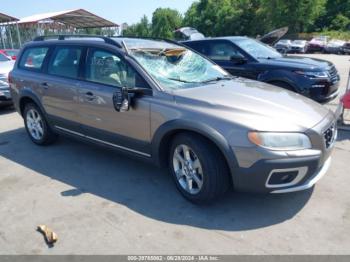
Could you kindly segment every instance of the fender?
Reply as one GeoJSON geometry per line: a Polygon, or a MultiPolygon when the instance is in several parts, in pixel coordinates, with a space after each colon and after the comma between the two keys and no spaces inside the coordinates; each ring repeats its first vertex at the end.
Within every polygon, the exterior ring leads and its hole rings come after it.
{"type": "Polygon", "coordinates": [[[23,100],[23,99],[28,98],[34,101],[36,104],[45,115],[46,115],[46,112],[39,98],[38,97],[31,89],[27,88],[24,88],[20,90],[19,95],[18,103],[18,107],[17,111],[23,116],[21,109],[21,104],[23,100]]]}
{"type": "Polygon", "coordinates": [[[165,123],[158,128],[153,137],[152,142],[152,155],[156,164],[159,166],[162,166],[164,158],[164,154],[162,151],[162,145],[167,142],[167,138],[175,133],[183,131],[191,131],[200,134],[205,137],[211,141],[217,146],[224,156],[230,170],[231,174],[234,174],[234,170],[238,167],[238,163],[233,151],[226,140],[223,135],[213,128],[203,123],[194,122],[193,120],[177,119],[165,123]]]}
{"type": "Polygon", "coordinates": [[[269,70],[269,71],[263,74],[259,75],[258,79],[256,80],[268,83],[275,82],[284,82],[288,84],[293,87],[296,91],[300,91],[300,87],[299,87],[287,76],[285,75],[289,72],[282,73],[280,69],[278,74],[277,74],[273,71],[275,70],[269,70]]]}

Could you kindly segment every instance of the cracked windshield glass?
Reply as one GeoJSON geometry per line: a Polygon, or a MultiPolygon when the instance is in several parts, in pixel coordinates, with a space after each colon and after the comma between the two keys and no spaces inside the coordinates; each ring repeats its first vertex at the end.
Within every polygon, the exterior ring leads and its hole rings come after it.
{"type": "Polygon", "coordinates": [[[163,49],[149,47],[145,48],[131,48],[130,51],[133,56],[159,83],[164,89],[182,89],[196,87],[201,85],[206,82],[230,79],[230,75],[218,66],[199,55],[191,51],[180,46],[167,44],[163,49]]]}

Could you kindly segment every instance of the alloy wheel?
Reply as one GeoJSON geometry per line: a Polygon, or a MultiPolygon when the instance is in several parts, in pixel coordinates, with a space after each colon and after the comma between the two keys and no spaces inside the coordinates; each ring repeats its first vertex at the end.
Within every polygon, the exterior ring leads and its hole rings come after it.
{"type": "Polygon", "coordinates": [[[44,126],[42,118],[38,111],[34,109],[30,109],[27,113],[26,118],[26,122],[28,130],[31,136],[36,140],[40,140],[43,138],[44,134],[44,126]]]}
{"type": "Polygon", "coordinates": [[[193,150],[187,145],[181,144],[176,147],[174,151],[173,158],[173,168],[180,186],[187,192],[193,195],[199,193],[202,188],[203,184],[203,171],[201,163],[199,159],[193,150]]]}

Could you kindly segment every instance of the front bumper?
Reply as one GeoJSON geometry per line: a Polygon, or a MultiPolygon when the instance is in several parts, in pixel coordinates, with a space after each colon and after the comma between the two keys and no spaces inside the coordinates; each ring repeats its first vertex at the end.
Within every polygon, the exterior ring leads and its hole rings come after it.
{"type": "Polygon", "coordinates": [[[322,159],[318,156],[312,156],[310,157],[293,158],[285,159],[263,160],[258,161],[252,166],[248,168],[240,168],[236,170],[234,182],[235,190],[243,192],[268,193],[284,193],[298,191],[307,189],[311,187],[326,173],[330,166],[331,158],[329,157],[324,163],[320,163],[322,159]],[[293,174],[294,171],[294,177],[288,181],[281,183],[272,183],[277,178],[293,174]]]}
{"type": "Polygon", "coordinates": [[[339,92],[339,81],[333,82],[325,80],[323,81],[317,81],[311,85],[315,87],[313,87],[308,90],[309,92],[309,97],[316,101],[321,102],[328,102],[334,99],[338,96],[339,92]],[[316,87],[319,86],[321,87],[316,87]]]}
{"type": "Polygon", "coordinates": [[[305,48],[299,47],[291,47],[291,50],[290,48],[289,53],[304,53],[305,52],[305,48]]]}
{"type": "Polygon", "coordinates": [[[280,189],[275,190],[270,193],[288,193],[300,191],[308,189],[312,187],[326,174],[330,167],[331,163],[331,157],[329,157],[327,161],[324,164],[314,175],[304,182],[305,183],[301,185],[288,188],[280,189]]]}
{"type": "Polygon", "coordinates": [[[322,52],[326,49],[325,48],[324,46],[316,45],[309,45],[307,51],[310,52],[322,52]]]}
{"type": "Polygon", "coordinates": [[[329,113],[324,119],[313,127],[304,132],[310,139],[312,145],[312,149],[308,149],[292,151],[274,151],[268,150],[258,147],[231,147],[236,156],[237,164],[236,169],[231,171],[235,190],[243,192],[268,193],[284,193],[298,191],[307,189],[313,186],[326,173],[330,166],[331,160],[331,156],[337,137],[336,120],[333,113],[329,113]]]}

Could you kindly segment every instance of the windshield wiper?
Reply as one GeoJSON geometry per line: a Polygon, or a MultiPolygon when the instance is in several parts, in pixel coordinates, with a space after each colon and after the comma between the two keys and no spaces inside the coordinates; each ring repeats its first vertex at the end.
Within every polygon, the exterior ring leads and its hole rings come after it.
{"type": "Polygon", "coordinates": [[[187,83],[198,83],[200,82],[191,81],[181,80],[183,79],[177,78],[167,78],[167,79],[180,82],[187,83]]]}
{"type": "Polygon", "coordinates": [[[267,56],[269,57],[257,57],[257,59],[266,59],[270,60],[271,59],[275,59],[275,57],[271,57],[267,56]]]}
{"type": "Polygon", "coordinates": [[[218,77],[206,80],[201,82],[202,83],[207,83],[217,81],[227,80],[231,80],[235,77],[231,76],[226,76],[224,77],[218,77]]]}

